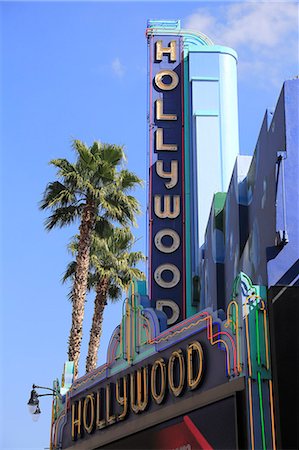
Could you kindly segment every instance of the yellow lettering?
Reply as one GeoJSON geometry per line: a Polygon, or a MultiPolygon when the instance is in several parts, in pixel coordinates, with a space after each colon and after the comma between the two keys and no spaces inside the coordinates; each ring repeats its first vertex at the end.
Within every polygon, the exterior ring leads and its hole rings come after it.
{"type": "Polygon", "coordinates": [[[158,61],[162,61],[163,54],[165,54],[169,55],[169,61],[171,62],[175,62],[176,60],[176,41],[170,41],[170,43],[168,47],[162,47],[162,40],[158,40],[156,43],[156,54],[155,59],[158,63],[158,61]]]}
{"type": "Polygon", "coordinates": [[[157,160],[156,165],[156,171],[158,176],[162,178],[169,178],[170,180],[169,182],[165,183],[166,188],[169,189],[175,187],[178,181],[178,161],[174,160],[171,161],[171,167],[170,172],[168,172],[164,171],[164,169],[163,165],[164,165],[163,161],[159,160],[157,160]]]}
{"type": "Polygon", "coordinates": [[[151,393],[153,398],[157,404],[161,404],[162,403],[165,396],[166,386],[166,368],[165,364],[164,359],[160,358],[161,359],[156,360],[153,365],[151,371],[151,393]],[[157,393],[157,372],[158,368],[160,372],[160,391],[161,392],[157,393]]]}
{"type": "Polygon", "coordinates": [[[188,385],[191,390],[195,389],[199,384],[201,380],[203,372],[203,352],[201,344],[197,341],[194,342],[188,345],[187,352],[187,375],[188,385]],[[197,354],[198,360],[197,369],[197,373],[195,377],[194,373],[194,368],[193,359],[194,353],[197,354]]]}
{"type": "Polygon", "coordinates": [[[178,319],[180,314],[180,310],[178,305],[172,300],[168,299],[165,299],[161,300],[157,300],[156,303],[156,309],[159,310],[163,311],[163,308],[166,307],[170,309],[171,309],[172,313],[170,317],[168,317],[167,322],[168,325],[173,325],[178,319]]]}
{"type": "Polygon", "coordinates": [[[87,395],[84,400],[83,411],[83,424],[86,431],[90,434],[93,430],[95,413],[94,404],[94,397],[91,393],[91,395],[87,395]],[[88,415],[88,407],[90,404],[90,412],[88,415]]]}
{"type": "Polygon", "coordinates": [[[183,354],[181,350],[180,349],[178,350],[173,352],[170,357],[169,359],[168,366],[168,377],[169,387],[172,392],[176,397],[180,395],[182,393],[184,385],[185,377],[185,363],[183,354]],[[178,362],[178,383],[176,386],[174,381],[175,375],[174,371],[175,373],[174,367],[176,359],[178,362]]]}
{"type": "Polygon", "coordinates": [[[72,440],[75,440],[76,438],[81,436],[81,400],[77,401],[79,402],[75,402],[72,406],[72,440]],[[77,417],[74,416],[78,415],[77,416],[77,417]],[[76,413],[77,411],[77,415],[76,413]]]}
{"type": "Polygon", "coordinates": [[[155,101],[156,109],[156,119],[159,120],[177,120],[177,115],[175,114],[164,114],[163,109],[163,99],[158,99],[155,101]]]}
{"type": "Polygon", "coordinates": [[[158,266],[154,273],[154,279],[159,286],[163,288],[172,288],[176,286],[179,283],[180,279],[180,272],[178,268],[175,265],[171,264],[163,264],[159,266],[158,266]],[[172,272],[172,280],[168,281],[166,281],[162,278],[162,274],[165,270],[172,272]]]}
{"type": "Polygon", "coordinates": [[[168,70],[164,69],[160,71],[155,75],[155,83],[158,88],[162,90],[166,90],[167,91],[175,89],[178,86],[179,82],[179,78],[177,74],[172,70],[168,70]],[[167,76],[171,78],[171,79],[170,83],[166,83],[163,81],[163,77],[164,77],[167,76]]]}
{"type": "Polygon", "coordinates": [[[148,402],[148,368],[144,367],[136,371],[137,381],[137,390],[136,387],[136,379],[134,373],[130,373],[130,385],[131,403],[131,407],[132,411],[136,414],[145,410],[147,406],[148,402]],[[136,389],[137,391],[137,402],[136,399],[136,389]]]}
{"type": "Polygon", "coordinates": [[[116,422],[116,418],[114,414],[112,414],[111,408],[112,410],[111,403],[111,391],[110,384],[109,382],[106,386],[106,421],[107,425],[110,425],[116,422]]]}
{"type": "Polygon", "coordinates": [[[120,395],[120,380],[122,379],[118,379],[116,383],[116,401],[120,404],[118,405],[123,406],[123,410],[119,416],[118,414],[117,420],[122,421],[120,420],[124,420],[127,415],[128,411],[128,401],[127,382],[127,377],[125,376],[122,378],[123,382],[123,396],[120,395]]]}
{"type": "Polygon", "coordinates": [[[156,233],[154,240],[155,245],[158,250],[164,253],[172,253],[178,249],[180,245],[180,238],[178,234],[175,230],[171,229],[165,228],[156,233]],[[172,243],[168,246],[165,245],[162,241],[163,237],[166,237],[164,236],[168,236],[172,238],[172,243]]]}
{"type": "Polygon", "coordinates": [[[99,429],[106,427],[106,420],[104,416],[103,414],[102,416],[102,401],[103,399],[101,394],[99,390],[97,393],[96,410],[96,428],[99,429]]]}
{"type": "Polygon", "coordinates": [[[165,144],[164,141],[164,135],[163,128],[157,128],[156,133],[155,131],[156,141],[156,151],[177,151],[177,147],[178,148],[176,144],[165,144]]]}
{"type": "Polygon", "coordinates": [[[168,195],[163,196],[164,202],[164,209],[162,212],[161,203],[161,195],[155,195],[154,198],[154,211],[157,217],[164,219],[165,218],[174,219],[179,216],[180,212],[180,197],[181,196],[177,195],[172,196],[168,195]],[[171,213],[170,208],[171,198],[173,198],[173,210],[171,213]]]}

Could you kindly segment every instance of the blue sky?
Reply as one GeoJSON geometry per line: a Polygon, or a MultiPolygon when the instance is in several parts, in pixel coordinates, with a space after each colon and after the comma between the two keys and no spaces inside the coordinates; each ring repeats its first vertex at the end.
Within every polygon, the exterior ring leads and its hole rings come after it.
{"type": "MultiPolygon", "coordinates": [[[[241,154],[252,154],[265,109],[275,105],[283,80],[298,75],[298,4],[285,2],[182,2],[114,2],[107,2],[0,2],[1,20],[1,130],[2,258],[1,351],[2,387],[1,396],[4,431],[0,447],[4,449],[43,449],[49,446],[50,400],[46,396],[41,402],[42,413],[38,423],[33,423],[27,411],[27,403],[32,383],[51,386],[54,378],[61,378],[70,326],[71,306],[67,299],[68,287],[61,285],[60,279],[70,258],[66,247],[76,227],[45,233],[43,226],[45,215],[37,209],[46,183],[54,179],[55,172],[47,163],[54,157],[74,158],[69,145],[72,138],[78,138],[89,144],[96,140],[125,144],[129,168],[146,180],[146,86],[147,50],[145,32],[147,19],[181,19],[182,26],[205,32],[215,43],[234,47],[239,55],[239,87],[240,141],[241,154]]],[[[105,362],[107,342],[114,328],[120,321],[120,305],[110,305],[105,313],[103,339],[99,363],[105,362]]],[[[139,248],[145,251],[145,211],[146,199],[145,190],[139,189],[136,193],[144,212],[135,231],[139,248]]],[[[86,305],[86,318],[80,368],[83,375],[92,310],[92,297],[86,305]]]]}

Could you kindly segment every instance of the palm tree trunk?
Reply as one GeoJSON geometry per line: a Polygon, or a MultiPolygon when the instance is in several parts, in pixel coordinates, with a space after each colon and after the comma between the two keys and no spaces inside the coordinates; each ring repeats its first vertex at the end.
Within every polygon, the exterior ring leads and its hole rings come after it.
{"type": "Polygon", "coordinates": [[[100,338],[102,333],[102,329],[103,315],[105,307],[107,303],[107,297],[109,282],[108,278],[102,278],[99,282],[96,287],[96,295],[95,300],[94,311],[90,333],[90,338],[89,342],[88,353],[86,361],[86,373],[90,372],[96,368],[97,364],[98,351],[100,343],[100,338]]]}
{"type": "Polygon", "coordinates": [[[78,247],[78,252],[76,262],[76,270],[74,280],[72,295],[72,324],[69,339],[68,355],[69,361],[74,361],[74,377],[76,378],[78,374],[78,368],[81,344],[83,333],[83,324],[85,300],[90,259],[90,254],[91,240],[96,218],[94,205],[90,203],[87,203],[82,214],[80,229],[78,247]]]}

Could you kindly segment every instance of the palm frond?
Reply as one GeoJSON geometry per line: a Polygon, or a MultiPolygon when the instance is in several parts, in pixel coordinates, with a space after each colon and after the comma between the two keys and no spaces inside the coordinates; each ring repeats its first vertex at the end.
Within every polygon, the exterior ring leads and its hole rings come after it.
{"type": "Polygon", "coordinates": [[[137,252],[133,252],[129,253],[127,257],[128,261],[128,265],[133,266],[134,266],[140,262],[146,260],[145,255],[140,251],[135,251],[137,252]]]}
{"type": "Polygon", "coordinates": [[[108,290],[108,295],[109,299],[113,302],[120,300],[122,297],[122,289],[120,289],[120,287],[114,284],[110,284],[108,290]]]}
{"type": "Polygon", "coordinates": [[[79,206],[70,206],[57,208],[52,215],[49,216],[45,221],[45,227],[48,231],[56,227],[60,227],[61,228],[72,223],[76,220],[81,216],[81,211],[79,206]]]}
{"type": "Polygon", "coordinates": [[[132,189],[137,187],[138,185],[141,186],[143,185],[143,180],[142,180],[135,174],[125,169],[124,169],[119,172],[118,179],[118,185],[119,189],[125,192],[129,189],[132,189]]]}
{"type": "Polygon", "coordinates": [[[94,235],[95,235],[100,238],[106,239],[110,237],[112,235],[113,231],[113,225],[104,217],[98,216],[96,222],[94,230],[94,235]]]}
{"type": "Polygon", "coordinates": [[[72,146],[73,148],[77,153],[83,162],[88,166],[94,162],[95,162],[95,160],[94,156],[91,152],[87,145],[81,141],[77,139],[74,139],[72,143],[72,146]]]}
{"type": "Polygon", "coordinates": [[[57,175],[64,180],[64,182],[70,189],[75,190],[82,189],[84,185],[84,180],[82,176],[82,170],[78,170],[77,164],[71,164],[68,160],[64,159],[56,159],[49,162],[53,165],[59,169],[57,175]]]}
{"type": "Polygon", "coordinates": [[[66,159],[64,158],[60,158],[58,159],[54,159],[49,162],[49,164],[53,165],[59,169],[61,169],[57,172],[63,177],[64,177],[64,174],[72,173],[72,172],[76,171],[76,170],[75,166],[66,159]]]}
{"type": "Polygon", "coordinates": [[[64,283],[68,280],[73,278],[75,274],[77,266],[77,265],[76,261],[71,261],[68,265],[66,270],[62,278],[62,283],[64,283]]]}
{"type": "Polygon", "coordinates": [[[121,146],[110,144],[105,143],[101,145],[102,155],[102,159],[107,162],[111,165],[115,166],[120,164],[125,158],[125,154],[124,151],[123,146],[121,146]]]}
{"type": "Polygon", "coordinates": [[[76,197],[74,193],[70,190],[63,184],[58,181],[48,183],[44,192],[42,200],[40,203],[39,208],[42,210],[49,208],[53,208],[61,206],[66,206],[71,204],[76,201],[76,197]]]}

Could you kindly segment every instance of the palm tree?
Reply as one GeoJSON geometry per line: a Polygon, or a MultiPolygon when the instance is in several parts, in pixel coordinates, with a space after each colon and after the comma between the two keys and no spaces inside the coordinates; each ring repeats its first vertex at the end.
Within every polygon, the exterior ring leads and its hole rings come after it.
{"type": "MultiPolygon", "coordinates": [[[[135,240],[129,228],[115,228],[110,236],[106,240],[94,234],[91,250],[90,267],[88,282],[89,289],[94,289],[96,293],[94,305],[94,311],[90,333],[90,337],[86,362],[86,372],[89,372],[96,368],[101,335],[102,331],[103,313],[108,300],[115,301],[120,300],[122,296],[122,290],[126,289],[134,279],[145,279],[144,274],[135,265],[146,258],[140,251],[134,252],[130,252],[135,240]]],[[[63,282],[73,277],[77,263],[74,261],[69,264],[67,269],[63,278],[63,282]]],[[[71,252],[76,253],[77,249],[77,243],[75,240],[70,246],[71,252]]]]}
{"type": "Polygon", "coordinates": [[[74,361],[74,375],[77,376],[82,336],[82,326],[84,314],[84,305],[87,286],[87,281],[90,259],[90,250],[92,234],[95,230],[103,235],[111,229],[113,220],[123,225],[131,223],[135,225],[135,214],[139,212],[139,202],[132,196],[127,193],[137,185],[142,181],[134,174],[124,169],[118,170],[119,165],[124,161],[124,154],[123,147],[95,142],[89,147],[79,140],[74,140],[72,146],[76,153],[76,163],[71,163],[66,159],[56,159],[49,162],[58,169],[57,176],[59,180],[49,183],[44,192],[40,206],[41,210],[50,210],[51,214],[47,219],[45,225],[46,229],[50,230],[55,227],[63,227],[78,220],[80,224],[79,228],[78,249],[76,260],[76,271],[74,277],[72,297],[72,324],[69,338],[68,355],[69,361],[74,361]]]}

